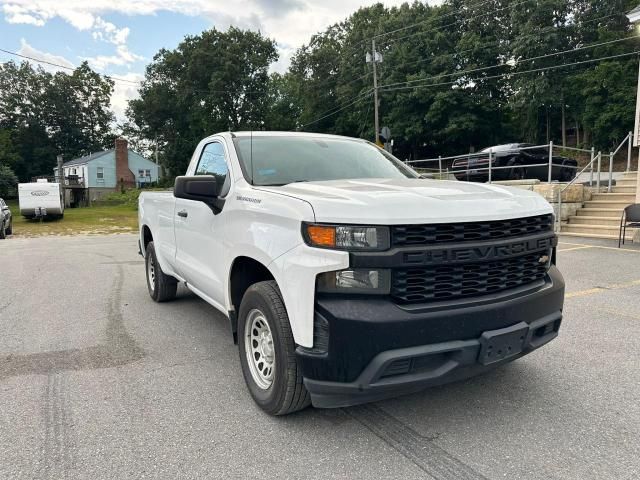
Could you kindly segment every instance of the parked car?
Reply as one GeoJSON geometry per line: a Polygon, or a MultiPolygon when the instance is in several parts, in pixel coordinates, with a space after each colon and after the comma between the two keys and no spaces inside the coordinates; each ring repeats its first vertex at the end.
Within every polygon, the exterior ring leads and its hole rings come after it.
{"type": "MultiPolygon", "coordinates": [[[[549,152],[547,147],[530,148],[534,145],[523,143],[511,143],[486,148],[475,154],[454,160],[451,169],[458,180],[481,182],[488,181],[489,174],[488,170],[490,154],[492,159],[492,180],[505,180],[538,179],[542,181],[548,181],[549,152]]],[[[577,170],[577,160],[560,156],[552,156],[552,181],[569,182],[575,177],[577,170]]]]}
{"type": "Polygon", "coordinates": [[[154,302],[173,300],[179,281],[228,318],[233,339],[238,342],[240,365],[249,391],[256,403],[269,414],[282,415],[307,407],[340,407],[383,399],[475,375],[521,357],[557,337],[562,318],[564,281],[555,264],[556,241],[551,206],[537,193],[511,187],[425,179],[383,150],[363,140],[321,134],[277,132],[215,134],[199,142],[185,175],[176,179],[173,192],[142,192],[139,199],[139,249],[145,260],[148,291],[154,302]]]}
{"type": "Polygon", "coordinates": [[[11,235],[13,233],[12,216],[11,211],[5,201],[0,197],[0,239],[5,239],[7,235],[11,235]]]}

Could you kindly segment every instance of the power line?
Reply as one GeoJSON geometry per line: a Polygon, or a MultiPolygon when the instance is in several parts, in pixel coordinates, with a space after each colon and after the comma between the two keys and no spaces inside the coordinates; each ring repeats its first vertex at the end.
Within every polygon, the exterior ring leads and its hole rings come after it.
{"type": "MultiPolygon", "coordinates": [[[[434,28],[427,31],[421,31],[410,34],[400,37],[391,39],[389,43],[397,42],[401,40],[423,34],[436,32],[441,30],[458,24],[467,21],[463,18],[451,23],[434,28]]],[[[508,5],[508,6],[497,9],[490,11],[478,16],[474,17],[474,20],[488,16],[504,10],[512,8],[523,4],[533,0],[522,0],[522,1],[508,5]]]]}
{"type": "MultiPolygon", "coordinates": [[[[380,88],[407,84],[422,83],[433,79],[454,76],[483,71],[496,68],[511,66],[507,63],[503,63],[501,64],[460,71],[451,73],[434,75],[434,76],[418,79],[381,85],[380,88]]],[[[565,54],[568,53],[572,53],[587,49],[618,43],[632,39],[640,38],[640,34],[635,36],[626,37],[605,42],[601,42],[596,44],[592,44],[559,52],[552,53],[523,59],[514,61],[517,64],[532,61],[565,54]]]]}
{"type": "MultiPolygon", "coordinates": [[[[457,11],[453,11],[446,14],[437,16],[436,18],[429,18],[422,21],[387,32],[379,33],[381,34],[374,35],[374,38],[377,38],[413,28],[422,24],[432,21],[436,19],[440,20],[460,13],[457,11]]],[[[487,1],[477,3],[477,4],[466,6],[467,8],[471,9],[482,6],[489,3],[493,2],[495,0],[485,0],[487,1]]]]}
{"type": "MultiPolygon", "coordinates": [[[[592,59],[577,62],[560,64],[558,65],[539,68],[516,72],[511,72],[484,77],[480,77],[468,80],[468,82],[475,82],[512,76],[516,76],[528,73],[532,73],[551,70],[578,65],[591,63],[634,55],[640,53],[640,50],[635,50],[631,52],[592,59]]],[[[419,85],[388,88],[381,91],[386,92],[399,90],[414,89],[428,87],[432,87],[448,85],[453,85],[459,82],[456,81],[451,81],[425,85],[419,85]]]]}
{"type": "MultiPolygon", "coordinates": [[[[446,54],[439,55],[432,57],[423,58],[412,62],[404,62],[396,66],[399,67],[404,67],[427,62],[455,56],[474,51],[484,50],[484,49],[500,45],[502,41],[498,41],[482,45],[481,47],[474,46],[474,47],[446,54]]],[[[531,34],[523,35],[518,36],[518,40],[529,38],[539,37],[543,33],[554,30],[558,30],[558,27],[550,26],[531,34]]],[[[619,13],[614,13],[581,22],[580,25],[583,25],[615,16],[622,15],[619,13]]],[[[578,26],[575,24],[570,26],[573,27],[578,26]]],[[[387,53],[388,56],[391,53],[387,53]]]]}
{"type": "Polygon", "coordinates": [[[302,125],[298,127],[298,131],[308,126],[318,122],[324,119],[334,115],[356,103],[362,100],[371,94],[372,89],[367,89],[366,91],[350,99],[349,103],[345,104],[341,106],[336,109],[336,107],[325,112],[318,118],[312,121],[302,125]]]}
{"type": "MultiPolygon", "coordinates": [[[[26,59],[34,61],[38,63],[46,64],[52,66],[68,70],[75,70],[77,67],[72,67],[65,65],[57,64],[57,63],[39,59],[0,48],[0,52],[26,59]]],[[[139,81],[135,81],[107,75],[101,74],[97,74],[103,77],[116,81],[130,83],[139,85],[142,83],[139,81]]]]}

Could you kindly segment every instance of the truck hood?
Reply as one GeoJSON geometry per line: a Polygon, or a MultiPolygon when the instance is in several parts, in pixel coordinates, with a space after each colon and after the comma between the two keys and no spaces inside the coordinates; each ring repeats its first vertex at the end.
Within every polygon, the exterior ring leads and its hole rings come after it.
{"type": "Polygon", "coordinates": [[[497,220],[553,213],[552,207],[541,196],[533,192],[521,189],[496,185],[451,181],[408,179],[363,179],[305,182],[276,187],[261,187],[267,190],[287,195],[309,202],[313,208],[317,222],[368,224],[446,223],[480,220],[497,220]]]}

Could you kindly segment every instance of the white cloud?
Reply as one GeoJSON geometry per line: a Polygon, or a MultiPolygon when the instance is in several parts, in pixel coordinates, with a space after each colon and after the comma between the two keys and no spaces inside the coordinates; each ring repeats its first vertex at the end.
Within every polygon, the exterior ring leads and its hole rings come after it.
{"type": "Polygon", "coordinates": [[[96,17],[93,26],[93,30],[92,34],[94,38],[106,41],[115,45],[120,45],[125,44],[130,31],[129,27],[117,28],[113,23],[105,21],[100,17],[96,17]]]}
{"type": "MultiPolygon", "coordinates": [[[[309,41],[311,35],[323,30],[329,25],[342,20],[360,7],[376,3],[380,0],[158,0],[93,0],[80,2],[76,0],[0,0],[7,21],[15,23],[27,23],[43,25],[50,19],[57,16],[65,20],[79,30],[90,30],[96,39],[108,41],[116,45],[124,44],[129,33],[127,29],[120,29],[109,22],[105,22],[101,17],[110,13],[118,13],[128,15],[151,15],[163,11],[192,16],[199,16],[207,18],[218,28],[225,28],[232,25],[248,28],[259,29],[265,34],[273,38],[280,44],[297,47],[309,41]]],[[[400,5],[408,0],[382,0],[387,6],[400,5]]],[[[285,63],[275,67],[279,71],[285,63]]]]}
{"type": "MultiPolygon", "coordinates": [[[[151,15],[164,12],[207,18],[215,28],[224,29],[231,25],[258,30],[277,41],[281,59],[270,67],[272,71],[283,72],[287,70],[291,57],[297,48],[310,40],[311,36],[332,24],[341,21],[361,7],[377,3],[381,0],[137,0],[0,0],[1,11],[8,23],[42,26],[57,16],[80,31],[89,31],[95,40],[106,42],[115,46],[115,54],[87,58],[92,67],[103,72],[113,66],[127,66],[144,59],[130,50],[126,44],[131,31],[103,19],[112,12],[130,16],[141,15],[151,15]]],[[[123,120],[127,100],[137,96],[137,86],[116,81],[112,104],[119,122],[123,120]]],[[[71,66],[71,62],[62,57],[37,51],[24,42],[21,50],[32,52],[32,56],[71,66]]],[[[143,78],[142,74],[130,73],[119,77],[138,81],[143,78]]],[[[400,5],[408,0],[382,0],[386,6],[400,5]]],[[[439,4],[440,0],[429,0],[430,4],[439,4]]]]}
{"type": "MultiPolygon", "coordinates": [[[[115,81],[114,90],[111,99],[111,105],[116,117],[116,121],[120,123],[126,120],[125,112],[126,110],[128,101],[139,97],[138,86],[132,83],[127,83],[119,81],[115,81]]],[[[142,81],[144,77],[142,74],[134,73],[129,73],[124,75],[119,75],[118,78],[120,79],[138,82],[142,81]]]]}
{"type": "MultiPolygon", "coordinates": [[[[53,64],[60,65],[64,67],[75,68],[72,62],[71,62],[64,57],[41,51],[31,46],[25,39],[21,39],[21,46],[17,53],[32,58],[53,64]]],[[[67,71],[68,69],[61,68],[50,64],[40,63],[33,61],[36,65],[40,65],[46,70],[50,72],[63,71],[67,71]]]]}
{"type": "Polygon", "coordinates": [[[118,45],[116,49],[116,55],[101,55],[94,57],[87,57],[85,58],[94,69],[101,71],[103,71],[111,65],[120,66],[125,66],[145,58],[130,51],[126,45],[118,45]]]}

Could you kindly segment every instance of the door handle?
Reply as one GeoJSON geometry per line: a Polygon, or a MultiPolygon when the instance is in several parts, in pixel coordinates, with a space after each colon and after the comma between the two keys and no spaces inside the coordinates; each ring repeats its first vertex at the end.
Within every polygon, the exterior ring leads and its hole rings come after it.
{"type": "Polygon", "coordinates": [[[186,218],[187,216],[188,218],[188,212],[186,210],[182,210],[177,213],[178,216],[186,218]]]}

